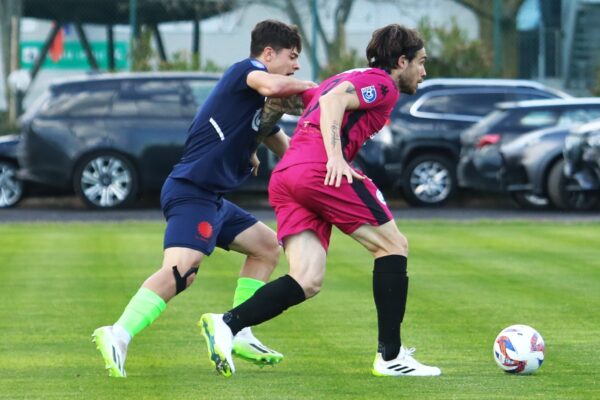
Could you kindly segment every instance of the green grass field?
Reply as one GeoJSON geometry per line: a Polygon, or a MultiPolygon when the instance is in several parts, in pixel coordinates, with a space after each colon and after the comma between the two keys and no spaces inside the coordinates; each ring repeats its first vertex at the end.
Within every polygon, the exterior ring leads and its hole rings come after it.
{"type": "MultiPolygon", "coordinates": [[[[283,363],[273,368],[261,369],[238,360],[236,374],[229,380],[215,374],[208,363],[204,342],[195,324],[202,313],[228,310],[242,258],[236,254],[218,251],[204,263],[195,285],[171,302],[163,315],[131,343],[127,363],[128,379],[109,379],[89,336],[96,327],[113,323],[141,283],[161,263],[163,223],[138,222],[79,224],[0,224],[0,398],[15,399],[467,399],[585,399],[600,398],[600,223],[472,222],[408,221],[400,225],[410,242],[410,294],[403,332],[404,344],[417,348],[416,359],[443,368],[440,378],[375,378],[369,373],[376,346],[376,322],[371,290],[372,259],[358,244],[338,232],[334,234],[323,291],[315,298],[254,330],[258,337],[287,356],[283,363]],[[513,376],[502,373],[492,359],[492,343],[499,330],[514,323],[526,323],[538,329],[546,341],[546,362],[533,376],[513,376]]],[[[287,271],[283,260],[276,277],[287,271]]]]}

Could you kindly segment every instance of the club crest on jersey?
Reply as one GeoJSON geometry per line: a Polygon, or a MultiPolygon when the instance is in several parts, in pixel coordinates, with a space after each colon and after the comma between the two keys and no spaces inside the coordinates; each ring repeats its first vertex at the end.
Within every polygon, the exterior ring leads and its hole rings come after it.
{"type": "Polygon", "coordinates": [[[363,98],[366,103],[371,103],[376,100],[377,96],[377,93],[374,85],[372,85],[367,87],[361,88],[361,93],[363,98]]]}

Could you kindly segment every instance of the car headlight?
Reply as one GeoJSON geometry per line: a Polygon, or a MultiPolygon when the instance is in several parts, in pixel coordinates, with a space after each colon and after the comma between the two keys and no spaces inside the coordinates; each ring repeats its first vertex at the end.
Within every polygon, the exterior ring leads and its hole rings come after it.
{"type": "Polygon", "coordinates": [[[376,142],[378,142],[385,146],[391,146],[393,142],[393,135],[391,129],[386,124],[378,133],[373,136],[372,140],[376,142]]]}

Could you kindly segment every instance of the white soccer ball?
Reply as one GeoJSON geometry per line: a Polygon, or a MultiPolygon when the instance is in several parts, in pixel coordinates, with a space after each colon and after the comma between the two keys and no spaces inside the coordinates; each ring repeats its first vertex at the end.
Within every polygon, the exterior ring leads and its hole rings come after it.
{"type": "Polygon", "coordinates": [[[499,367],[506,372],[518,374],[529,374],[534,372],[540,367],[544,360],[545,345],[542,336],[532,327],[525,325],[512,325],[502,330],[495,339],[493,348],[494,358],[499,367]]]}

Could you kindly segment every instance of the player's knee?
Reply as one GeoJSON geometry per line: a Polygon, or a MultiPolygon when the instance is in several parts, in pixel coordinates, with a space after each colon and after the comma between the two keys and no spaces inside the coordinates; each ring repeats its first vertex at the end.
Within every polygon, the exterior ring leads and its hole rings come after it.
{"type": "Polygon", "coordinates": [[[279,261],[280,255],[280,247],[275,237],[274,240],[270,240],[265,242],[261,247],[261,251],[259,257],[263,262],[267,266],[273,270],[274,270],[277,265],[279,261]]]}
{"type": "Polygon", "coordinates": [[[395,234],[388,236],[384,242],[380,244],[379,249],[375,253],[376,258],[379,257],[388,255],[395,254],[406,256],[408,255],[408,242],[407,238],[403,234],[396,230],[395,234]]]}
{"type": "Polygon", "coordinates": [[[399,232],[397,240],[395,245],[399,251],[400,253],[398,254],[406,255],[404,256],[408,255],[408,240],[405,235],[399,232]]]}
{"type": "Polygon", "coordinates": [[[197,265],[192,267],[182,272],[178,266],[173,266],[171,267],[174,280],[175,280],[176,295],[180,293],[190,286],[194,281],[198,271],[199,267],[197,265]]]}

